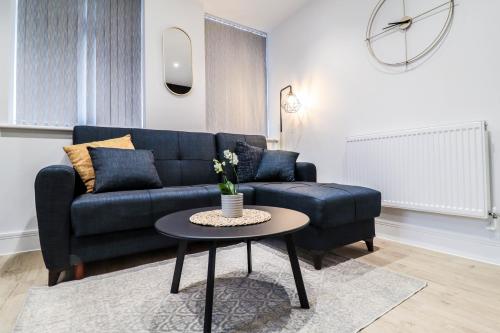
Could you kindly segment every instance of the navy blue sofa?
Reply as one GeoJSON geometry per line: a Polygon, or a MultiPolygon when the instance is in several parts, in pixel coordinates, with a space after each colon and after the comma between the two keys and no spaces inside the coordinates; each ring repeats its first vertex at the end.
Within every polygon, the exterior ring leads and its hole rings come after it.
{"type": "MultiPolygon", "coordinates": [[[[177,241],[159,235],[154,228],[155,221],[166,214],[185,209],[220,205],[220,195],[217,185],[219,178],[213,169],[213,158],[221,156],[224,149],[234,150],[237,141],[244,141],[255,146],[266,148],[265,136],[220,133],[216,134],[142,129],[77,126],[72,133],[74,144],[108,139],[131,134],[134,146],[138,149],[148,149],[153,151],[157,170],[164,187],[160,189],[87,194],[81,180],[72,167],[60,165],[46,167],[39,172],[35,181],[35,196],[40,240],[44,261],[49,273],[49,286],[57,283],[60,273],[73,267],[77,267],[77,275],[81,277],[84,263],[162,248],[175,246],[177,241]]],[[[310,163],[298,162],[296,166],[296,183],[242,183],[239,190],[244,193],[245,204],[253,204],[283,207],[302,211],[310,217],[311,225],[296,235],[297,245],[313,251],[315,268],[320,269],[322,255],[332,248],[363,240],[367,243],[368,250],[373,251],[374,220],[380,213],[381,197],[379,192],[366,188],[334,184],[316,184],[316,167],[310,163]]]]}

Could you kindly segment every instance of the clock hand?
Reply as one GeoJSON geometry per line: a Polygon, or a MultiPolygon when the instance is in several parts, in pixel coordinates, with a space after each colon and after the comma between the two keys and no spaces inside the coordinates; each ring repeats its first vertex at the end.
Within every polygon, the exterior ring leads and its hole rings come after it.
{"type": "Polygon", "coordinates": [[[396,22],[389,22],[388,25],[395,25],[402,24],[410,22],[410,19],[405,20],[396,22]]]}
{"type": "Polygon", "coordinates": [[[392,25],[394,26],[387,27],[387,29],[380,32],[376,34],[366,38],[365,41],[368,41],[372,39],[388,32],[391,31],[399,25],[392,25]]]}
{"type": "Polygon", "coordinates": [[[387,26],[382,29],[384,30],[396,27],[397,26],[408,23],[412,20],[409,19],[407,20],[397,22],[393,22],[387,24],[389,25],[387,26]]]}
{"type": "Polygon", "coordinates": [[[383,28],[383,30],[385,30],[393,28],[398,26],[401,24],[392,24],[394,25],[389,25],[383,28]]]}

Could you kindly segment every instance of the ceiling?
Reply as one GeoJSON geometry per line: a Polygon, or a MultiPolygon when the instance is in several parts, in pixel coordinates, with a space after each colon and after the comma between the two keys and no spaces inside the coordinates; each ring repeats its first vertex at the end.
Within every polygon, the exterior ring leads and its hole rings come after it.
{"type": "Polygon", "coordinates": [[[255,29],[266,32],[270,32],[278,25],[304,5],[313,0],[201,0],[206,13],[255,29]]]}

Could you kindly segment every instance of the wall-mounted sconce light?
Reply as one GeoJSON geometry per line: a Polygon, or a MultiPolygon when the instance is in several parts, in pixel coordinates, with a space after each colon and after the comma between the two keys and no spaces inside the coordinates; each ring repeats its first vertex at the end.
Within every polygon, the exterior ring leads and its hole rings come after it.
{"type": "Polygon", "coordinates": [[[280,90],[280,137],[279,144],[281,149],[283,146],[283,125],[282,112],[283,110],[288,113],[295,113],[300,110],[301,104],[297,96],[293,93],[293,89],[291,85],[289,85],[280,90]],[[284,92],[288,90],[288,92],[284,92]]]}
{"type": "Polygon", "coordinates": [[[284,132],[283,131],[282,118],[282,112],[283,110],[288,113],[295,113],[299,111],[301,104],[297,96],[293,93],[293,89],[291,85],[289,85],[280,90],[280,133],[284,132]],[[288,91],[285,95],[284,93],[287,89],[288,91]]]}

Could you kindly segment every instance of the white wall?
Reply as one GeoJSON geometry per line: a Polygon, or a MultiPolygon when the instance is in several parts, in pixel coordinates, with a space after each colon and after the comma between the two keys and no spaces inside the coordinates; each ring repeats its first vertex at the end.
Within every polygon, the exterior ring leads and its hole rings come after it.
{"type": "Polygon", "coordinates": [[[37,236],[37,226],[34,197],[34,182],[37,172],[43,167],[54,164],[68,164],[67,160],[61,146],[71,144],[71,133],[0,129],[0,152],[2,156],[0,166],[0,254],[5,253],[24,251],[39,247],[37,236]]]}
{"type": "MultiPolygon", "coordinates": [[[[61,163],[64,158],[61,146],[70,142],[69,133],[50,133],[37,131],[33,132],[17,130],[0,129],[0,244],[0,253],[24,251],[38,247],[37,228],[35,216],[33,182],[37,171],[43,166],[61,163]]],[[[12,120],[13,92],[13,82],[14,60],[15,13],[15,0],[0,1],[0,43],[2,47],[0,54],[0,123],[6,123],[12,120]]]]}
{"type": "Polygon", "coordinates": [[[146,0],[144,9],[145,21],[145,100],[146,120],[145,124],[147,128],[198,131],[204,131],[206,127],[205,106],[205,46],[204,23],[204,11],[202,5],[196,0],[146,0]],[[184,30],[191,37],[193,57],[193,87],[189,94],[184,96],[176,96],[167,91],[163,83],[162,62],[162,34],[163,30],[170,27],[178,27],[184,30]]]}
{"type": "MultiPolygon", "coordinates": [[[[145,0],[145,7],[145,127],[151,128],[201,131],[205,130],[205,96],[204,11],[197,0],[145,0]],[[167,91],[162,82],[162,30],[171,26],[177,26],[183,29],[190,35],[193,45],[193,61],[194,85],[191,93],[183,97],[176,97],[167,91]]],[[[42,167],[54,164],[69,164],[62,147],[71,143],[71,133],[34,130],[4,129],[0,126],[0,254],[23,251],[38,248],[37,227],[34,199],[34,180],[37,173],[42,167]]],[[[2,48],[0,55],[0,118],[0,124],[9,122],[11,118],[13,81],[9,79],[13,77],[14,62],[15,0],[0,0],[0,44],[2,48]]]]}
{"type": "MultiPolygon", "coordinates": [[[[500,146],[500,45],[495,42],[500,26],[495,13],[500,10],[500,2],[492,0],[476,1],[460,1],[450,33],[440,49],[426,62],[414,70],[406,73],[389,74],[373,63],[363,42],[368,18],[377,1],[315,0],[272,31],[268,37],[269,96],[275,96],[282,86],[292,83],[304,106],[299,115],[285,115],[285,148],[299,150],[302,160],[314,161],[318,166],[319,180],[325,182],[343,182],[345,173],[344,166],[345,138],[351,135],[472,120],[487,120],[491,132],[493,187],[493,204],[499,208],[500,182],[500,163],[496,148],[500,146]]],[[[500,263],[500,233],[485,230],[489,222],[391,209],[385,209],[376,227],[379,235],[482,260],[500,263]]],[[[279,102],[277,98],[269,98],[269,105],[271,137],[279,137],[279,102]]]]}

